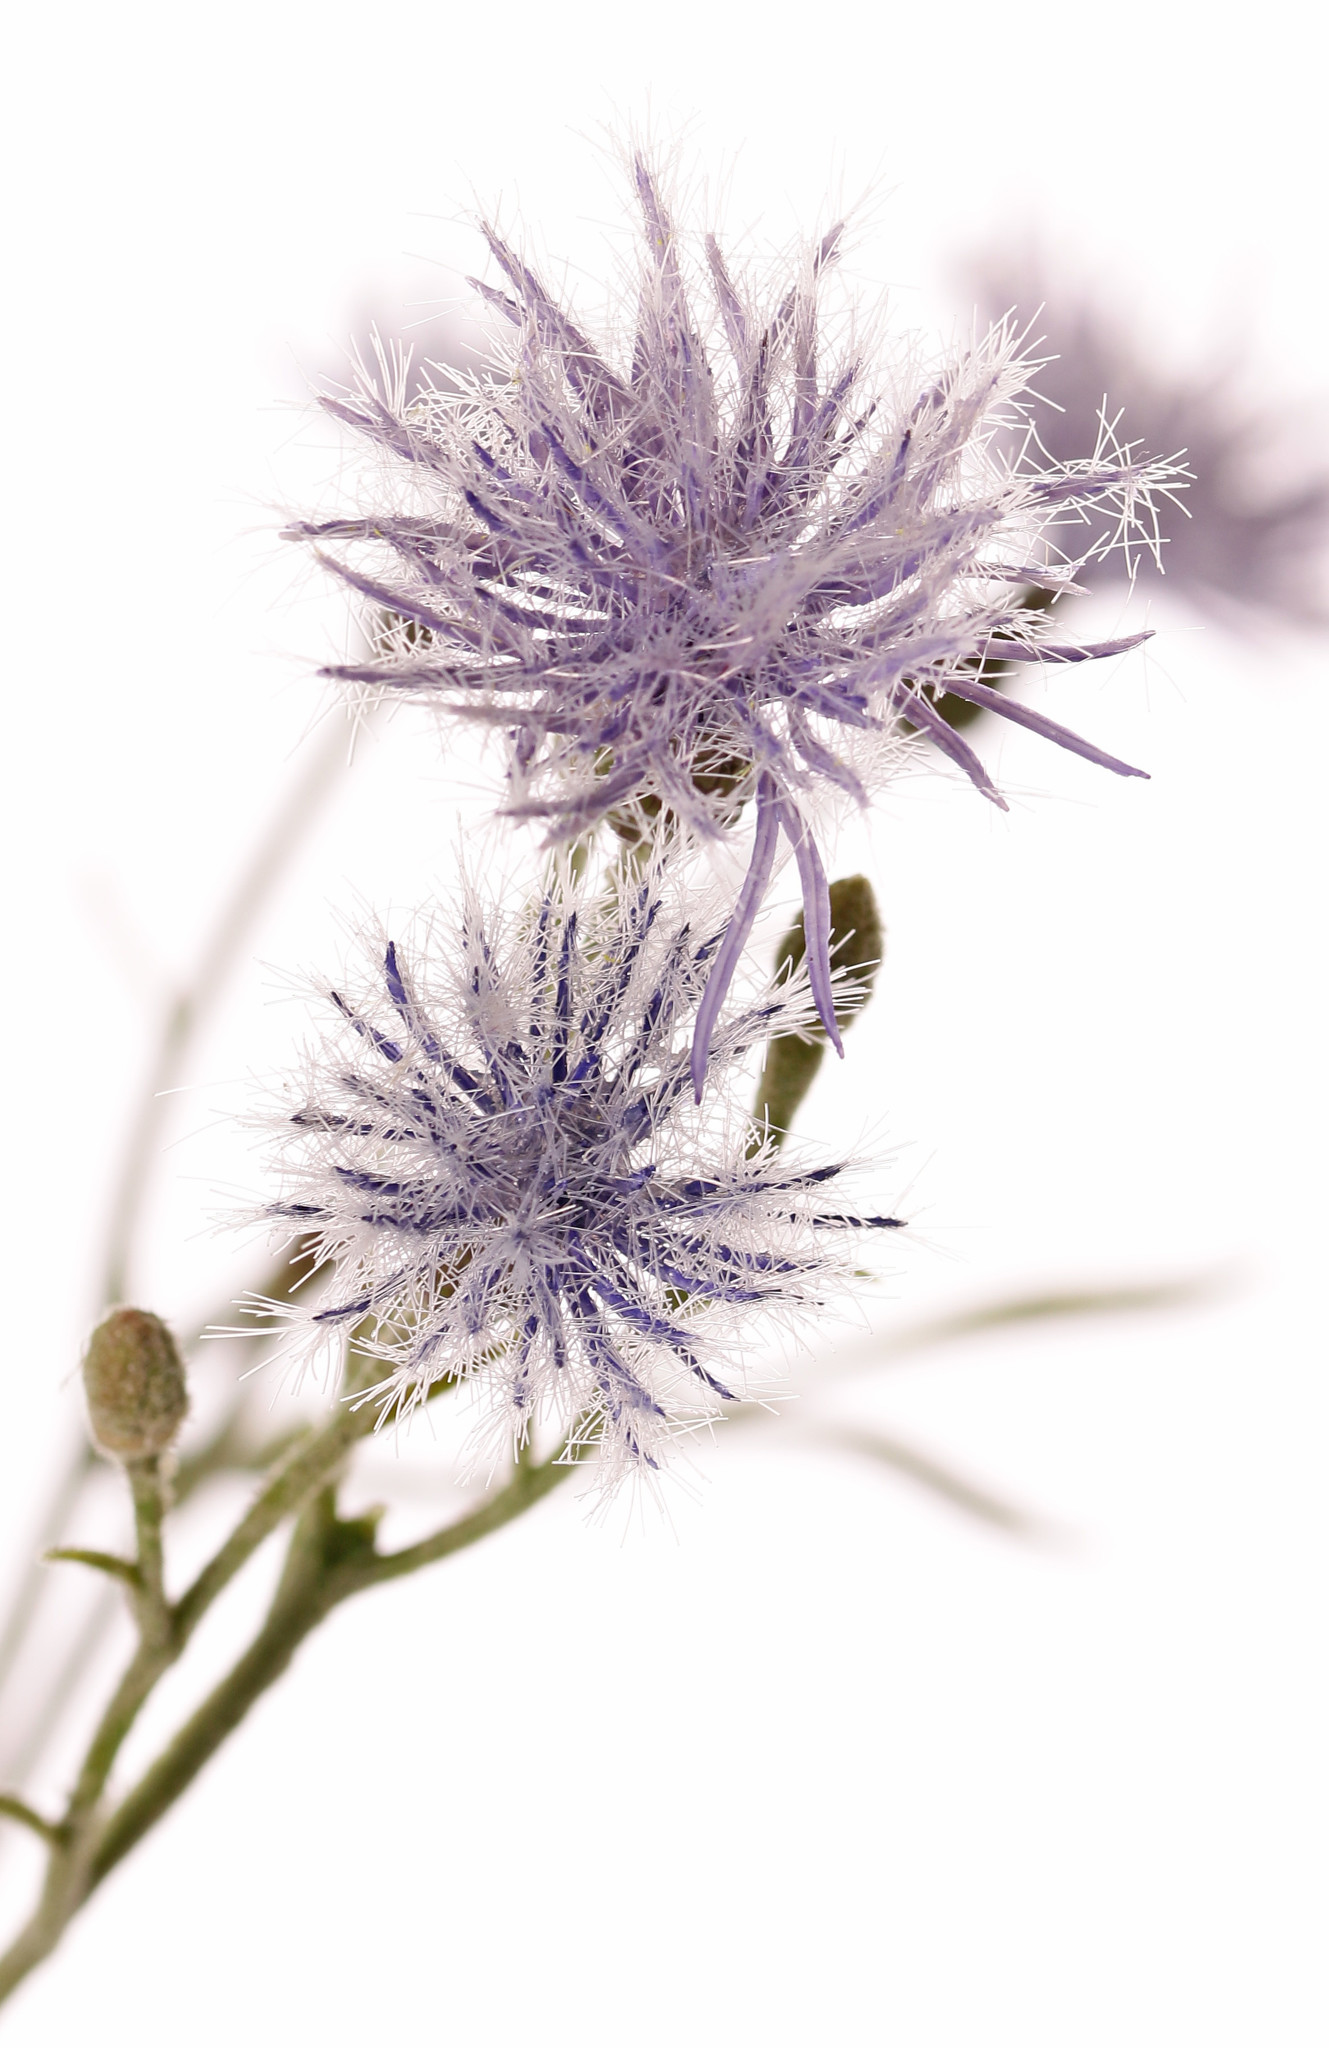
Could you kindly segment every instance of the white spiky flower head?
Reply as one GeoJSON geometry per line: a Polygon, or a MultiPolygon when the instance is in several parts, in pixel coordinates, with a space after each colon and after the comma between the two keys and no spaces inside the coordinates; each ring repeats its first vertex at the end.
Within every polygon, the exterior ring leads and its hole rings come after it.
{"type": "Polygon", "coordinates": [[[656,1469],[671,1437],[707,1422],[743,1391],[741,1348],[753,1316],[813,1305],[840,1265],[847,1232],[898,1227],[896,1219],[830,1210],[823,1194],[841,1167],[797,1164],[765,1143],[750,1155],[753,1128],[736,1103],[745,1060],[774,1033],[811,1029],[816,1015],[804,973],[716,1024],[710,1088],[695,1102],[690,1063],[691,1027],[724,920],[686,915],[659,856],[597,884],[560,864],[545,890],[518,910],[491,908],[467,885],[455,923],[438,919],[409,950],[380,930],[367,936],[347,980],[320,988],[327,1032],[308,1047],[304,1074],[288,1088],[274,1137],[281,1192],[263,1213],[302,1234],[332,1274],[318,1302],[281,1309],[292,1325],[287,1347],[306,1360],[339,1350],[350,1330],[384,1373],[369,1395],[386,1415],[407,1413],[441,1384],[464,1384],[482,1408],[490,1451],[553,1423],[574,1455],[594,1441],[605,1477],[656,1469]]]}

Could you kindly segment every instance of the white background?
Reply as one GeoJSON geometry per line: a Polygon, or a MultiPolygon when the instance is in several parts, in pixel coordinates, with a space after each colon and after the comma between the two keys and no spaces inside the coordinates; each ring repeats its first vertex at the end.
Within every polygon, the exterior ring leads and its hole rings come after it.
{"type": "MultiPolygon", "coordinates": [[[[911,777],[843,841],[835,866],[873,874],[891,933],[883,992],[808,1106],[810,1129],[902,1146],[882,1198],[915,1174],[921,1241],[805,1373],[799,1410],[705,1451],[667,1521],[591,1529],[571,1492],[463,1559],[339,1614],[13,2005],[10,2042],[528,2044],[889,2042],[907,2048],[1324,2041],[1324,1542],[1322,784],[1329,706],[1323,646],[1288,639],[1239,644],[1165,596],[1151,653],[1048,688],[1047,707],[1155,775],[1122,784],[1012,732],[981,738],[1014,802],[1008,819],[942,778],[911,777]],[[1201,1307],[967,1342],[886,1369],[887,1338],[928,1315],[1021,1289],[1215,1275],[1201,1307]],[[1048,1525],[1038,1544],[994,1535],[870,1463],[814,1443],[836,1418],[880,1426],[1012,1496],[1048,1525]]],[[[10,41],[4,526],[7,597],[4,1423],[0,1539],[16,1555],[77,1411],[69,1378],[91,1312],[95,1248],[160,998],[191,966],[232,871],[298,770],[322,701],[308,671],[335,640],[337,611],[273,538],[279,513],[330,460],[284,405],[336,352],[359,301],[439,300],[477,255],[466,213],[478,198],[594,280],[625,219],[604,124],[672,136],[738,246],[760,253],[870,189],[852,276],[906,325],[965,316],[945,283],[957,253],[1035,221],[1178,364],[1241,334],[1264,401],[1315,389],[1323,352],[1321,76],[1301,9],[783,7],[292,6],[30,9],[10,41]]],[[[371,740],[282,892],[197,1059],[159,1170],[139,1294],[181,1317],[250,1274],[203,1226],[250,1169],[221,1117],[246,1069],[277,1062],[299,1023],[258,961],[316,964],[354,892],[388,910],[447,885],[457,778],[480,816],[480,774],[413,713],[371,740]]],[[[429,1446],[411,1447],[410,1485],[431,1487],[429,1446]]]]}

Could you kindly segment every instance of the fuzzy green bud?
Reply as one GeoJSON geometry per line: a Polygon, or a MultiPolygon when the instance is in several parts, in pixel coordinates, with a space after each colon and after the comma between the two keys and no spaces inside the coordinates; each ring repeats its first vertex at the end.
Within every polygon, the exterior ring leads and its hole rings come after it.
{"type": "Polygon", "coordinates": [[[83,1361],[82,1371],[90,1425],[95,1442],[105,1453],[125,1463],[160,1454],[173,1442],[187,1413],[188,1401],[184,1370],[175,1342],[167,1326],[154,1314],[134,1308],[113,1310],[94,1330],[83,1361]]]}
{"type": "MultiPolygon", "coordinates": [[[[834,966],[843,971],[835,991],[835,1017],[840,1030],[846,1029],[869,999],[884,950],[884,935],[873,891],[866,876],[841,878],[830,885],[831,928],[830,955],[834,966]]],[[[768,1127],[778,1143],[784,1137],[825,1055],[826,1031],[818,1022],[809,1037],[783,1035],[770,1040],[753,1113],[760,1133],[768,1127]]],[[[788,980],[802,964],[806,950],[803,914],[799,913],[777,950],[775,972],[776,985],[788,980]]],[[[761,1138],[754,1134],[754,1148],[761,1138]]]]}
{"type": "MultiPolygon", "coordinates": [[[[831,882],[829,890],[831,917],[830,953],[834,968],[847,970],[835,991],[835,1020],[842,1031],[849,1025],[870,996],[877,969],[883,957],[884,936],[874,893],[868,879],[860,874],[831,882]]],[[[777,985],[788,980],[803,963],[806,950],[803,914],[801,910],[777,950],[774,973],[777,985]]],[[[813,1028],[824,1039],[824,1028],[819,1024],[813,1028]]]]}

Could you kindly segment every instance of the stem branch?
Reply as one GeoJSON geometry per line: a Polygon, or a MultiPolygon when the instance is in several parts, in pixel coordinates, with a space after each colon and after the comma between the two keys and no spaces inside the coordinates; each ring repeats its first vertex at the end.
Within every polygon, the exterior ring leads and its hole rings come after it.
{"type": "MultiPolygon", "coordinates": [[[[283,1674],[303,1639],[341,1602],[376,1584],[409,1574],[475,1543],[532,1507],[572,1471],[562,1444],[543,1463],[520,1462],[506,1485],[466,1516],[417,1543],[383,1556],[375,1548],[373,1518],[341,1520],[336,1509],[336,1474],[353,1443],[373,1427],[373,1409],[342,1407],[331,1423],[295,1449],[231,1537],[173,1609],[161,1598],[160,1517],[154,1523],[153,1483],[145,1472],[135,1493],[140,1573],[160,1602],[93,1738],[62,1822],[49,1824],[20,1801],[0,1796],[0,1810],[39,1832],[51,1848],[45,1884],[34,1915],[0,1963],[0,2001],[51,1952],[82,1903],[188,1787],[257,1700],[283,1674]],[[108,1817],[101,1803],[114,1761],[146,1697],[182,1650],[208,1605],[276,1525],[294,1511],[297,1517],[279,1584],[263,1623],[242,1656],[108,1817]]],[[[154,1499],[162,1499],[158,1473],[154,1499]]]]}

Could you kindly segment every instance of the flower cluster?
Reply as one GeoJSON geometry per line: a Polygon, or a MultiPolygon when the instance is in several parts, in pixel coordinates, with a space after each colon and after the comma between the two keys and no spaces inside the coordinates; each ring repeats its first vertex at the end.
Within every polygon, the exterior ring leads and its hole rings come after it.
{"type": "Polygon", "coordinates": [[[555,842],[610,819],[627,838],[682,824],[706,835],[727,831],[750,802],[757,819],[749,873],[698,1020],[694,1086],[703,1086],[708,1038],[785,836],[799,860],[813,997],[833,1042],[826,880],[809,813],[827,795],[863,800],[920,733],[996,803],[1003,801],[981,760],[936,705],[944,695],[986,707],[1123,776],[1138,771],[984,681],[984,662],[1062,663],[1120,653],[1146,634],[1079,646],[1058,636],[1053,612],[1020,602],[1031,583],[1051,592],[1075,587],[1052,533],[1083,529],[1085,508],[1109,508],[1115,527],[1131,532],[1169,468],[1112,457],[1039,470],[997,455],[994,440],[1017,420],[1032,366],[1005,324],[901,397],[873,388],[857,355],[823,365],[818,288],[841,243],[839,227],[808,252],[787,290],[765,307],[732,271],[713,236],[693,266],[646,163],[634,171],[644,235],[630,348],[599,348],[493,226],[484,231],[506,287],[475,286],[509,332],[491,376],[445,376],[408,397],[402,371],[321,402],[380,453],[380,476],[362,513],[291,527],[369,608],[372,654],[325,670],[353,690],[421,699],[496,726],[507,736],[508,815],[543,818],[555,842]]]}
{"type": "Polygon", "coordinates": [[[897,1218],[850,1216],[826,1209],[821,1194],[839,1166],[789,1167],[734,1109],[723,1083],[772,1033],[805,1030],[816,1021],[804,975],[716,1026],[706,1107],[693,1103],[687,1040],[718,938],[673,907],[659,860],[638,880],[596,891],[566,870],[522,913],[494,916],[469,892],[459,924],[411,960],[383,937],[363,986],[324,989],[334,1036],[314,1048],[293,1109],[287,1104],[277,1141],[283,1193],[264,1213],[301,1233],[332,1272],[319,1303],[284,1309],[304,1350],[340,1346],[349,1330],[386,1371],[370,1395],[388,1412],[407,1411],[436,1388],[471,1381],[483,1407],[519,1447],[534,1425],[555,1422],[573,1454],[594,1439],[607,1477],[657,1465],[663,1443],[736,1399],[737,1329],[755,1312],[808,1304],[838,1261],[828,1241],[852,1229],[895,1229],[897,1218]]]}

